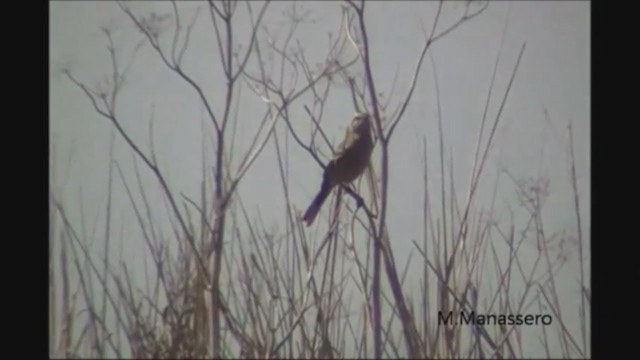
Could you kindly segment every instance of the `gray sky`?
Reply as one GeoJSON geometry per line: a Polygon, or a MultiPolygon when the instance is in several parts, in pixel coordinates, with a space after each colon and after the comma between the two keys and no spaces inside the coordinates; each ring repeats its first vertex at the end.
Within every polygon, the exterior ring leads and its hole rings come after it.
{"type": "MultiPolygon", "coordinates": [[[[479,192],[478,208],[488,208],[498,169],[506,169],[517,178],[548,177],[550,194],[546,204],[545,224],[550,231],[576,231],[569,175],[567,123],[573,123],[577,174],[582,205],[583,234],[589,235],[590,153],[590,4],[586,2],[518,2],[491,2],[487,10],[434,44],[431,51],[437,71],[444,128],[446,158],[453,156],[456,186],[465,198],[478,133],[495,62],[502,43],[501,56],[488,118],[494,119],[522,44],[526,41],[526,49],[505,108],[479,192]]],[[[78,225],[84,219],[89,237],[98,242],[103,233],[110,139],[114,127],[94,111],[86,96],[61,73],[62,66],[69,65],[74,75],[92,86],[111,71],[106,43],[99,26],[112,28],[117,49],[128,53],[143,37],[114,2],[58,2],[50,3],[50,131],[55,192],[78,225]]],[[[168,178],[172,190],[197,199],[200,185],[203,134],[212,131],[195,93],[171,72],[147,44],[139,51],[118,103],[118,116],[131,136],[149,150],[149,117],[153,104],[155,118],[153,139],[160,165],[168,178]]],[[[437,106],[431,57],[426,56],[414,96],[394,136],[391,147],[390,190],[388,219],[397,261],[403,265],[412,249],[411,240],[422,240],[422,166],[422,140],[427,139],[432,186],[439,186],[437,106]]],[[[391,101],[391,109],[405,96],[425,35],[432,27],[437,2],[367,2],[367,17],[376,89],[387,97],[397,72],[397,80],[391,101]]],[[[285,204],[275,161],[274,145],[270,142],[243,181],[238,191],[251,216],[260,213],[268,228],[284,231],[282,212],[285,204]]],[[[222,79],[205,2],[180,3],[184,21],[191,19],[197,6],[202,7],[184,63],[185,70],[201,82],[215,105],[222,107],[222,79]]],[[[310,10],[311,20],[301,25],[296,36],[304,45],[312,62],[323,61],[328,45],[327,33],[337,31],[340,19],[340,2],[306,2],[298,4],[299,11],[310,10]]],[[[319,187],[321,169],[290,139],[289,167],[291,200],[302,213],[319,187]]],[[[116,176],[114,229],[122,236],[126,259],[141,259],[145,250],[121,181],[116,176]]],[[[354,112],[347,87],[333,87],[324,118],[324,129],[336,146],[354,112]]],[[[265,105],[243,86],[239,114],[239,133],[254,134],[265,105]]],[[[495,210],[502,221],[508,221],[508,209],[517,207],[514,184],[502,173],[495,210]]],[[[115,157],[130,182],[134,181],[132,154],[119,136],[115,135],[115,157]]],[[[284,36],[281,12],[290,6],[285,2],[274,2],[264,21],[274,36],[284,36]]],[[[462,2],[446,2],[438,29],[442,29],[455,22],[462,10],[462,2]]],[[[135,13],[171,13],[171,2],[132,3],[135,13]]],[[[303,109],[309,98],[291,107],[300,134],[308,134],[309,120],[303,109]]],[[[248,145],[249,135],[238,138],[235,167],[248,145]]],[[[568,271],[562,279],[574,292],[577,273],[568,271]]],[[[166,219],[160,193],[156,192],[157,218],[166,219]]],[[[237,39],[248,39],[248,24],[237,24],[237,39]]],[[[142,171],[151,189],[158,189],[149,173],[142,171]]],[[[281,123],[277,129],[281,141],[286,134],[281,123]]],[[[172,38],[165,33],[164,44],[172,38]]],[[[211,150],[210,137],[205,140],[211,150]]]]}

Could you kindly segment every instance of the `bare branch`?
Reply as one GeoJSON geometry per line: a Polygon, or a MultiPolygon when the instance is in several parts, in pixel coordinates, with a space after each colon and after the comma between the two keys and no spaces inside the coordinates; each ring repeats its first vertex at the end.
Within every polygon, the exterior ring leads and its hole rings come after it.
{"type": "Polygon", "coordinates": [[[120,7],[129,17],[134,23],[145,35],[154,49],[158,54],[167,67],[175,72],[190,85],[191,85],[198,94],[205,107],[209,116],[218,132],[221,130],[215,115],[200,86],[190,77],[184,73],[178,64],[170,62],[160,48],[157,40],[135,16],[130,10],[118,2],[120,7]]]}
{"type": "Polygon", "coordinates": [[[438,10],[437,10],[434,22],[429,39],[426,42],[418,59],[410,87],[407,95],[404,101],[396,118],[393,120],[391,125],[387,134],[387,138],[390,138],[395,128],[399,121],[402,117],[412,97],[417,81],[422,62],[427,51],[433,40],[433,36],[437,27],[438,22],[442,10],[443,2],[441,1],[438,5],[438,10]]]}

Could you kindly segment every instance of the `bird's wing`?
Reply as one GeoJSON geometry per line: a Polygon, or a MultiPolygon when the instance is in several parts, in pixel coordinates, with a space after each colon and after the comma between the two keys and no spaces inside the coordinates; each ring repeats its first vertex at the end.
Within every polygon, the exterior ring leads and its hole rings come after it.
{"type": "Polygon", "coordinates": [[[334,155],[331,161],[334,162],[339,160],[344,154],[347,151],[351,148],[354,141],[356,140],[357,135],[350,127],[346,129],[345,137],[342,142],[338,146],[334,155]]]}

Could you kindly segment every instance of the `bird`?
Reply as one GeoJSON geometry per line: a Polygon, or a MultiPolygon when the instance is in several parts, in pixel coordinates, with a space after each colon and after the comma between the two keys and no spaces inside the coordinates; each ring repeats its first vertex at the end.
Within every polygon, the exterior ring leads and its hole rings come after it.
{"type": "Polygon", "coordinates": [[[373,140],[371,132],[371,122],[370,115],[362,112],[357,112],[346,131],[345,137],[338,147],[336,152],[325,168],[320,189],[316,196],[304,214],[303,219],[309,227],[312,224],[324,202],[335,186],[342,184],[347,185],[359,177],[368,166],[373,148],[373,140]]]}

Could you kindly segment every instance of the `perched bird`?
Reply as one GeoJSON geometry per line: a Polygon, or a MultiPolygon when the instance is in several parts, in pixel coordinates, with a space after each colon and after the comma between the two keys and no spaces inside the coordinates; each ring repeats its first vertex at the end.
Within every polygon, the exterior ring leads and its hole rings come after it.
{"type": "Polygon", "coordinates": [[[326,167],[324,172],[320,190],[304,214],[303,219],[307,224],[307,226],[311,225],[318,213],[322,205],[335,186],[341,184],[347,184],[358,178],[364,171],[367,168],[373,148],[373,141],[371,133],[371,122],[369,114],[363,113],[357,113],[346,131],[345,138],[339,146],[335,154],[326,167]]]}

